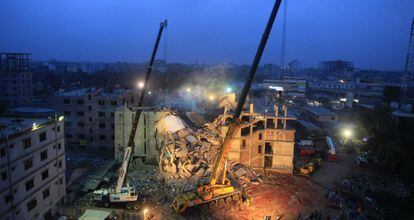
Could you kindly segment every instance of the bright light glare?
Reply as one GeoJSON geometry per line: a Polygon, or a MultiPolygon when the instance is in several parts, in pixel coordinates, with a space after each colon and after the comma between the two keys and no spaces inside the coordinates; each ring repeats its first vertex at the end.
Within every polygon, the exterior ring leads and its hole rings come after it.
{"type": "Polygon", "coordinates": [[[209,98],[209,100],[214,100],[216,98],[212,95],[210,95],[209,98]]]}
{"type": "Polygon", "coordinates": [[[187,92],[191,92],[191,88],[188,87],[186,90],[187,92]]]}
{"type": "Polygon", "coordinates": [[[149,90],[148,95],[151,95],[153,93],[150,91],[149,90]]]}
{"type": "Polygon", "coordinates": [[[139,81],[138,84],[138,88],[142,89],[143,87],[144,89],[144,85],[145,85],[143,81],[139,81]]]}
{"type": "Polygon", "coordinates": [[[148,211],[147,207],[146,209],[143,210],[145,211],[143,211],[145,215],[148,211]]]}
{"type": "Polygon", "coordinates": [[[231,87],[227,87],[226,90],[227,93],[231,93],[232,92],[232,88],[231,87]]]}
{"type": "Polygon", "coordinates": [[[344,129],[343,132],[343,136],[347,138],[350,138],[352,135],[352,131],[349,129],[344,129]]]}

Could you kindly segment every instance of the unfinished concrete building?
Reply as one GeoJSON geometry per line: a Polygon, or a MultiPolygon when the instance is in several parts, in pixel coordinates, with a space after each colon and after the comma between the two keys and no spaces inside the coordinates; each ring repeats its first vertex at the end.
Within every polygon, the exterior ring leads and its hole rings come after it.
{"type": "MultiPolygon", "coordinates": [[[[229,156],[229,160],[234,160],[252,168],[263,168],[270,170],[287,173],[292,173],[294,167],[293,163],[294,153],[294,143],[295,130],[288,127],[286,122],[289,120],[296,120],[296,118],[287,116],[287,108],[284,104],[279,110],[279,106],[274,106],[274,114],[270,115],[263,115],[254,112],[254,107],[252,103],[250,106],[250,111],[241,113],[241,125],[239,130],[233,140],[232,147],[229,156]]],[[[231,117],[223,115],[221,121],[221,134],[224,135],[228,128],[225,118],[231,117]]]]}
{"type": "Polygon", "coordinates": [[[32,101],[33,97],[32,73],[31,73],[29,65],[30,58],[30,54],[24,53],[0,53],[0,90],[2,95],[0,97],[0,103],[3,103],[9,108],[25,105],[29,104],[32,101]]]}
{"type": "MultiPolygon", "coordinates": [[[[141,158],[141,162],[155,162],[158,158],[158,152],[156,149],[156,139],[154,138],[156,133],[156,121],[166,113],[161,110],[156,109],[147,107],[143,107],[134,141],[135,146],[134,147],[132,155],[133,158],[141,158]]],[[[133,119],[135,115],[136,108],[128,108],[127,105],[124,105],[115,111],[115,160],[118,162],[122,162],[123,155],[131,132],[133,119]]]]}

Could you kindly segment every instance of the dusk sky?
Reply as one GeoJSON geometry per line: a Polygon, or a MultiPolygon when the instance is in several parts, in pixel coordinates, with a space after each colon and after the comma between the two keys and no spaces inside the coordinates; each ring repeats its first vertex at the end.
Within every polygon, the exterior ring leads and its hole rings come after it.
{"type": "MultiPolygon", "coordinates": [[[[237,63],[250,64],[252,60],[274,2],[270,0],[210,0],[206,1],[162,0],[69,0],[65,1],[47,0],[28,1],[24,0],[1,0],[0,5],[0,51],[9,52],[31,52],[33,60],[42,60],[55,59],[64,61],[143,62],[149,60],[160,22],[167,17],[169,23],[167,35],[168,43],[168,62],[194,63],[197,59],[200,63],[237,63]]],[[[302,61],[303,65],[317,67],[319,60],[344,59],[354,61],[356,67],[386,70],[402,70],[404,66],[411,23],[414,16],[414,0],[288,0],[286,56],[287,61],[295,59],[302,61]]],[[[261,63],[280,63],[283,4],[274,26],[261,63]]],[[[157,58],[163,58],[162,43],[157,58]]]]}

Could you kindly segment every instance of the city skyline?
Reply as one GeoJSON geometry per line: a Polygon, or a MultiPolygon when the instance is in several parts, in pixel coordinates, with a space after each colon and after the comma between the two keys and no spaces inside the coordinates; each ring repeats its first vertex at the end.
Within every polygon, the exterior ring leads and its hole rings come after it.
{"type": "MultiPolygon", "coordinates": [[[[0,51],[18,51],[31,53],[34,61],[55,59],[67,61],[112,62],[145,62],[149,59],[152,43],[160,22],[166,18],[170,21],[166,36],[168,41],[168,61],[186,63],[204,63],[211,64],[226,63],[249,64],[257,44],[257,39],[262,33],[261,28],[265,22],[273,2],[218,2],[220,1],[182,3],[178,1],[146,1],[142,2],[126,1],[123,5],[110,1],[74,1],[62,3],[47,1],[33,3],[18,1],[3,1],[0,5],[0,16],[4,22],[0,26],[0,32],[5,33],[0,38],[0,51]]],[[[286,52],[285,63],[295,59],[302,61],[304,67],[316,67],[321,60],[349,60],[354,62],[356,67],[367,69],[392,70],[403,70],[407,51],[410,26],[413,16],[414,2],[406,0],[395,3],[383,1],[370,2],[342,1],[337,0],[328,2],[320,0],[310,2],[288,1],[286,52]]],[[[270,36],[269,45],[264,54],[262,63],[280,63],[283,14],[281,10],[273,32],[270,36]]],[[[165,55],[161,50],[158,59],[165,55]]],[[[164,48],[163,41],[159,47],[164,48]]]]}

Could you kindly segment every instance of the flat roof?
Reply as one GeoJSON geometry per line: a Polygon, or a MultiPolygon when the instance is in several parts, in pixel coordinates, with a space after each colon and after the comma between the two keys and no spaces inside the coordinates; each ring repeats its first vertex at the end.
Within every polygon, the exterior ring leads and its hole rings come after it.
{"type": "Polygon", "coordinates": [[[92,88],[83,88],[85,89],[80,89],[64,92],[58,93],[58,95],[63,96],[81,96],[85,95],[86,92],[91,91],[95,91],[95,89],[94,88],[90,89],[92,88]]]}
{"type": "Polygon", "coordinates": [[[314,124],[308,121],[302,120],[297,120],[298,122],[299,123],[304,127],[307,129],[312,130],[322,130],[321,128],[314,124]]]}
{"type": "Polygon", "coordinates": [[[411,113],[400,111],[399,110],[397,111],[392,112],[393,115],[399,117],[401,117],[414,118],[414,114],[412,113],[411,113]]]}
{"type": "Polygon", "coordinates": [[[330,110],[323,107],[307,107],[306,110],[307,110],[313,113],[313,114],[320,115],[336,115],[336,113],[330,110]]]}
{"type": "Polygon", "coordinates": [[[78,89],[70,91],[65,92],[61,92],[56,95],[62,96],[75,97],[80,96],[84,96],[86,93],[91,92],[95,92],[98,94],[96,95],[105,96],[116,96],[127,93],[130,90],[124,89],[116,89],[110,90],[91,88],[85,88],[81,89],[78,89]]]}
{"type": "Polygon", "coordinates": [[[25,131],[29,129],[31,130],[35,124],[36,127],[37,126],[44,124],[50,121],[48,118],[36,118],[8,117],[0,117],[0,136],[9,136],[25,131]]]}
{"type": "Polygon", "coordinates": [[[53,109],[45,108],[29,107],[18,107],[20,108],[15,108],[11,110],[11,112],[15,112],[28,113],[47,113],[55,111],[53,109]]]}

